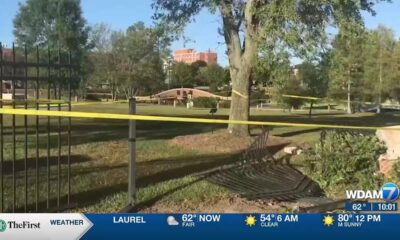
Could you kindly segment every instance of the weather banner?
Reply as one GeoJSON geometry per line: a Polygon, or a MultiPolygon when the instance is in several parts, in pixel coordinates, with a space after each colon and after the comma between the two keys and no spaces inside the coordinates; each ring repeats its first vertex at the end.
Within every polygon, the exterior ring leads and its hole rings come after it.
{"type": "Polygon", "coordinates": [[[291,213],[281,214],[277,213],[237,214],[205,213],[160,214],[135,214],[0,214],[0,239],[21,239],[29,236],[29,239],[279,239],[336,239],[348,239],[357,240],[380,239],[400,235],[400,229],[395,227],[400,223],[400,214],[386,214],[368,213],[302,214],[291,213]]]}
{"type": "Polygon", "coordinates": [[[110,214],[87,214],[88,219],[94,223],[93,227],[84,235],[83,239],[108,239],[114,237],[118,239],[241,239],[329,239],[335,240],[340,239],[365,240],[400,235],[400,229],[393,227],[400,223],[400,214],[355,214],[351,213],[341,214],[278,214],[274,213],[248,214],[189,213],[187,214],[124,214],[120,215],[110,214]]]}

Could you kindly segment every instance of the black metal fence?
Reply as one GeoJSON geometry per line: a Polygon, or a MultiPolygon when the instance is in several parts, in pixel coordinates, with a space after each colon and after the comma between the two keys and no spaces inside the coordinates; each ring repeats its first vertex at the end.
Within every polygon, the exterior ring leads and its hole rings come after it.
{"type": "MultiPolygon", "coordinates": [[[[71,119],[59,117],[20,116],[0,114],[0,212],[31,212],[56,211],[71,205],[71,184],[70,180],[71,164],[71,119]]],[[[71,111],[71,96],[74,85],[79,78],[79,65],[73,63],[72,53],[61,50],[35,48],[17,47],[13,44],[12,48],[4,48],[0,42],[0,108],[13,108],[53,110],[66,110],[71,111]]]]}

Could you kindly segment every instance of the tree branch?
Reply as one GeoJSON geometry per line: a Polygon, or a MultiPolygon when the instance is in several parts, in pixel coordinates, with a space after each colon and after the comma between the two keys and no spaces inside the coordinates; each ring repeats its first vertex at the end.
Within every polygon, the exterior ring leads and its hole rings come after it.
{"type": "Polygon", "coordinates": [[[255,0],[248,0],[244,11],[245,29],[246,27],[244,46],[242,52],[243,56],[249,61],[251,61],[251,58],[255,57],[254,55],[256,52],[256,41],[255,36],[257,28],[257,24],[255,19],[254,10],[256,2],[255,0]]]}
{"type": "Polygon", "coordinates": [[[222,16],[223,22],[223,27],[224,37],[227,45],[228,51],[228,56],[232,67],[236,67],[240,64],[241,50],[241,43],[239,34],[239,30],[233,14],[233,5],[232,1],[228,0],[222,0],[220,6],[220,11],[222,16]]]}

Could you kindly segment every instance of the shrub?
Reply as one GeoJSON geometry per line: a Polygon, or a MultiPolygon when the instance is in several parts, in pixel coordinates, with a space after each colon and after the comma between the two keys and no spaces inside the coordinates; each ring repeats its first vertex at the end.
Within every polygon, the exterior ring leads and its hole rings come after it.
{"type": "Polygon", "coordinates": [[[396,182],[400,181],[400,159],[397,159],[395,163],[394,162],[393,166],[390,176],[391,179],[389,180],[396,182]]]}
{"type": "Polygon", "coordinates": [[[92,94],[90,94],[90,93],[86,95],[86,100],[91,101],[101,101],[101,100],[98,95],[92,94]]]}
{"type": "Polygon", "coordinates": [[[315,149],[307,151],[304,156],[308,173],[315,180],[324,188],[332,189],[339,185],[343,185],[365,189],[376,189],[382,184],[383,176],[378,173],[378,156],[386,151],[386,147],[380,142],[378,138],[372,135],[367,135],[360,133],[354,133],[343,131],[327,131],[324,139],[316,145],[315,149]]]}
{"type": "Polygon", "coordinates": [[[225,100],[223,100],[219,102],[219,107],[222,108],[230,108],[231,104],[231,101],[225,100]]]}
{"type": "Polygon", "coordinates": [[[194,107],[205,108],[216,108],[218,100],[217,98],[203,97],[200,97],[193,99],[194,107]]]}
{"type": "Polygon", "coordinates": [[[265,90],[257,90],[259,89],[256,90],[251,92],[250,97],[251,100],[261,100],[266,99],[267,95],[266,97],[265,90]]]}

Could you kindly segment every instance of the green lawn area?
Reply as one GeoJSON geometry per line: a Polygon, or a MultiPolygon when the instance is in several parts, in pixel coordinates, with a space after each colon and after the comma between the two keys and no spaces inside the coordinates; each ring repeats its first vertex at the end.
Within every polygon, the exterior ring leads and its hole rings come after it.
{"type": "MultiPolygon", "coordinates": [[[[150,206],[156,202],[180,204],[187,201],[194,206],[198,203],[231,196],[226,190],[201,179],[189,176],[194,173],[237,160],[237,154],[218,154],[186,149],[169,143],[168,140],[181,135],[204,133],[219,129],[226,128],[225,124],[207,124],[145,121],[137,121],[138,203],[140,207],[150,206]]],[[[128,122],[124,120],[90,119],[72,119],[72,153],[71,178],[72,192],[71,201],[78,204],[78,208],[71,211],[100,212],[112,212],[121,209],[126,203],[128,152],[128,122]]],[[[309,120],[307,110],[290,113],[279,111],[252,110],[251,115],[253,120],[263,121],[320,123],[364,126],[368,125],[381,126],[400,124],[400,114],[385,114],[377,115],[369,113],[347,115],[341,112],[316,111],[314,116],[309,120]]],[[[181,107],[146,105],[137,105],[137,114],[197,117],[211,117],[207,109],[188,109],[181,107]]],[[[40,117],[39,152],[39,202],[41,207],[45,207],[47,192],[46,155],[47,139],[45,129],[47,117],[40,117]]],[[[305,143],[311,146],[318,141],[321,128],[285,127],[273,127],[272,133],[277,136],[285,137],[298,143],[305,143]]],[[[4,182],[6,207],[10,207],[12,196],[11,156],[12,152],[11,137],[11,116],[5,116],[5,163],[3,167],[5,174],[4,182]]],[[[18,177],[17,185],[18,207],[22,207],[24,202],[23,127],[23,116],[16,116],[16,122],[18,127],[16,168],[18,177]]],[[[28,203],[34,204],[36,175],[35,168],[35,130],[30,127],[28,153],[29,158],[28,171],[28,203]]],[[[57,180],[53,174],[57,172],[56,160],[57,146],[57,118],[51,120],[51,144],[52,150],[50,188],[51,206],[55,206],[57,180]]],[[[117,104],[94,104],[73,106],[73,111],[120,113],[128,113],[128,105],[123,103],[117,104]]],[[[220,109],[214,117],[222,119],[228,119],[228,109],[220,109]]],[[[66,164],[63,158],[62,171],[62,179],[66,179],[66,164]]],[[[34,125],[35,117],[28,117],[29,126],[34,125]]],[[[62,193],[66,192],[67,186],[62,183],[62,193]]],[[[62,134],[62,142],[66,142],[66,135],[62,134]]],[[[67,149],[63,146],[62,153],[66,153],[67,149]]],[[[60,200],[65,203],[65,197],[60,200]]],[[[64,126],[67,119],[63,119],[64,126]]],[[[33,204],[29,207],[33,211],[33,204]]]]}

